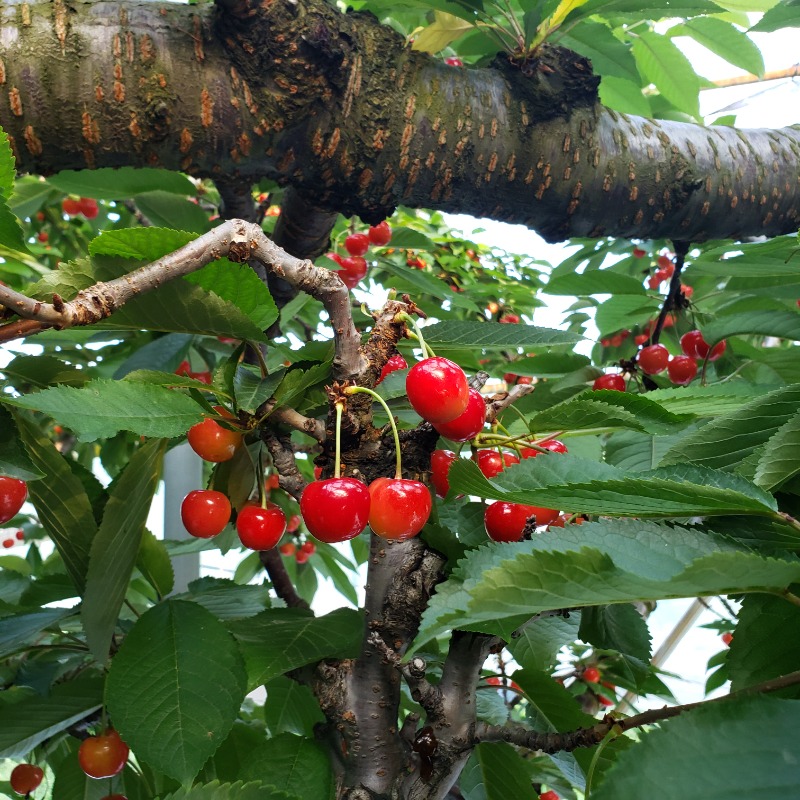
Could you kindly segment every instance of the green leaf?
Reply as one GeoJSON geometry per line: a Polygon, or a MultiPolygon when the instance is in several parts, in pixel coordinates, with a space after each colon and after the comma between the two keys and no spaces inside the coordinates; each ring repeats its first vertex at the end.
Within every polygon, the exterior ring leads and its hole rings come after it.
{"type": "Polygon", "coordinates": [[[778,389],[747,403],[731,413],[713,420],[707,424],[681,438],[664,456],[662,465],[679,464],[688,462],[716,469],[729,470],[736,469],[742,461],[763,445],[796,415],[800,407],[800,385],[796,384],[778,389]]]}
{"type": "Polygon", "coordinates": [[[612,76],[629,81],[639,87],[640,77],[630,50],[621,40],[616,37],[608,25],[593,20],[585,20],[570,29],[568,33],[559,38],[559,44],[581,54],[591,60],[594,73],[603,77],[612,76]]]}
{"type": "Polygon", "coordinates": [[[13,257],[23,261],[30,257],[28,249],[24,239],[24,235],[19,222],[9,208],[5,199],[0,199],[0,244],[10,252],[3,252],[4,257],[13,257]]]}
{"type": "Polygon", "coordinates": [[[800,446],[800,412],[791,418],[772,435],[761,450],[754,478],[756,484],[767,490],[773,490],[800,472],[800,460],[796,457],[800,446]]]}
{"type": "Polygon", "coordinates": [[[260,783],[250,782],[221,783],[217,780],[207,784],[184,787],[175,792],[163,797],[162,800],[302,800],[294,795],[290,795],[271,786],[264,786],[260,783]]]}
{"type": "Polygon", "coordinates": [[[763,58],[757,45],[744,33],[730,23],[716,17],[698,17],[671,28],[668,33],[670,37],[685,35],[689,36],[709,50],[735,66],[759,76],[764,72],[763,58]]]}
{"type": "Polygon", "coordinates": [[[565,616],[546,617],[539,619],[533,624],[524,626],[516,636],[512,638],[510,630],[507,638],[508,642],[507,646],[516,661],[525,669],[532,669],[550,673],[558,662],[558,655],[562,646],[570,644],[578,639],[578,631],[582,612],[576,612],[565,616]]]}
{"type": "Polygon", "coordinates": [[[652,117],[652,110],[649,100],[642,92],[640,83],[611,75],[604,75],[598,88],[600,102],[605,106],[625,114],[648,117],[652,117]]]}
{"type": "Polygon", "coordinates": [[[574,273],[560,276],[551,280],[544,289],[545,293],[555,295],[582,296],[600,294],[615,294],[646,295],[642,282],[638,279],[606,269],[607,270],[588,270],[582,273],[574,273]]]}
{"type": "Polygon", "coordinates": [[[18,437],[13,418],[6,408],[0,404],[0,475],[11,477],[26,481],[32,481],[44,477],[44,473],[34,465],[18,437]]]}
{"type": "Polygon", "coordinates": [[[274,394],[276,405],[286,405],[291,406],[297,399],[301,397],[313,386],[329,379],[331,368],[331,362],[325,362],[306,369],[296,368],[288,371],[274,394]]]}
{"type": "Polygon", "coordinates": [[[655,316],[659,310],[660,300],[655,297],[641,297],[632,295],[613,296],[598,307],[595,318],[596,323],[601,335],[610,334],[628,327],[637,322],[642,323],[655,316]]]}
{"type": "Polygon", "coordinates": [[[4,130],[0,129],[0,195],[4,200],[8,200],[14,188],[15,176],[16,170],[15,163],[15,159],[10,145],[8,136],[4,130]]]}
{"type": "Polygon", "coordinates": [[[719,318],[703,327],[703,335],[707,342],[712,345],[731,336],[745,334],[753,334],[783,338],[795,341],[800,340],[800,315],[793,312],[771,309],[740,312],[719,318]]]}
{"type": "Polygon", "coordinates": [[[65,617],[73,614],[73,610],[61,608],[55,608],[20,613],[0,618],[0,656],[5,656],[17,650],[32,637],[65,617]]]}
{"type": "Polygon", "coordinates": [[[236,620],[254,616],[270,606],[269,589],[268,584],[260,585],[249,584],[241,585],[229,580],[207,576],[193,581],[189,585],[189,591],[177,597],[198,603],[221,620],[236,620]]]}
{"type": "Polygon", "coordinates": [[[700,119],[699,104],[699,80],[697,74],[689,61],[671,40],[665,37],[647,30],[638,31],[632,46],[632,51],[640,72],[646,80],[654,84],[662,95],[678,110],[684,111],[697,119],[700,119]]]}
{"type": "Polygon", "coordinates": [[[290,733],[309,737],[313,735],[315,725],[324,721],[324,717],[319,707],[319,703],[310,688],[284,676],[279,676],[266,683],[267,696],[264,706],[264,717],[268,728],[272,736],[282,733],[290,733]]]}
{"type": "Polygon", "coordinates": [[[100,708],[103,702],[103,682],[101,678],[83,677],[56,685],[48,696],[33,695],[14,703],[0,704],[0,758],[25,759],[32,749],[100,708]]]}
{"type": "Polygon", "coordinates": [[[592,796],[592,800],[617,800],[621,798],[646,797],[650,800],[708,800],[710,791],[719,798],[736,798],[740,800],[762,800],[767,786],[770,797],[788,800],[796,795],[798,782],[797,765],[800,761],[800,744],[795,734],[800,702],[766,697],[755,697],[712,704],[687,712],[640,735],[639,743],[621,756],[592,796]],[[698,776],[707,775],[709,763],[714,765],[713,788],[698,776]]]}
{"type": "Polygon", "coordinates": [[[163,597],[172,591],[174,583],[174,571],[170,557],[162,540],[155,537],[149,530],[145,529],[142,538],[136,562],[136,567],[155,590],[159,597],[163,597]]]}
{"type": "Polygon", "coordinates": [[[8,199],[8,203],[11,210],[17,217],[23,219],[27,217],[31,217],[55,194],[55,190],[47,183],[40,180],[38,176],[26,175],[17,180],[12,193],[8,199]]]}
{"type": "Polygon", "coordinates": [[[450,351],[501,350],[519,347],[530,349],[545,348],[557,345],[571,345],[581,341],[582,337],[574,333],[526,325],[512,325],[489,322],[449,321],[440,322],[424,327],[423,332],[425,340],[434,350],[441,348],[450,351]]]}
{"type": "Polygon", "coordinates": [[[606,441],[605,450],[605,461],[610,464],[632,473],[649,471],[658,467],[662,458],[667,451],[678,439],[680,435],[668,436],[653,436],[635,431],[619,431],[610,436],[606,441]]]}
{"type": "Polygon", "coordinates": [[[318,800],[328,800],[333,797],[334,787],[332,769],[327,751],[321,743],[290,734],[281,734],[267,740],[253,752],[241,775],[244,780],[258,780],[265,784],[283,791],[293,796],[318,800]]]}
{"type": "Polygon", "coordinates": [[[162,440],[151,440],[136,450],[119,478],[112,484],[100,527],[92,543],[86,585],[81,611],[81,617],[88,645],[95,659],[102,665],[106,663],[112,638],[138,555],[150,506],[158,484],[166,442],[162,440]]]}
{"type": "Polygon", "coordinates": [[[415,648],[452,627],[496,634],[522,624],[538,613],[559,609],[680,597],[760,591],[780,593],[800,576],[800,562],[761,556],[741,546],[726,542],[697,529],[642,521],[621,520],[575,525],[551,531],[528,542],[492,544],[468,552],[447,581],[439,585],[425,613],[415,648]]]}
{"type": "MultiPolygon", "coordinates": [[[[797,607],[790,604],[784,598],[765,595],[746,595],[742,601],[738,622],[727,658],[727,663],[731,684],[731,691],[737,691],[781,676],[796,671],[800,652],[800,614],[797,607]]],[[[788,692],[796,698],[800,689],[794,687],[783,692],[783,697],[788,692]]]]}
{"type": "Polygon", "coordinates": [[[97,526],[90,500],[79,477],[75,475],[68,462],[56,449],[52,442],[35,426],[18,414],[16,418],[20,434],[35,467],[46,476],[44,480],[34,481],[28,484],[29,497],[43,526],[52,539],[77,590],[82,594],[85,587],[91,544],[97,530],[97,526]]]}
{"type": "Polygon", "coordinates": [[[150,609],[140,617],[123,642],[109,669],[106,694],[109,711],[120,734],[141,760],[181,782],[190,781],[228,735],[246,693],[246,673],[238,648],[222,624],[209,612],[194,603],[170,599],[150,609]]]}
{"type": "Polygon", "coordinates": [[[633,605],[627,603],[586,608],[581,615],[579,638],[599,648],[614,650],[637,659],[645,664],[650,661],[651,638],[646,621],[633,605]]]}
{"type": "Polygon", "coordinates": [[[351,609],[339,609],[321,617],[314,617],[312,613],[303,609],[268,609],[255,617],[229,623],[228,627],[237,639],[246,662],[251,688],[260,685],[295,668],[327,658],[340,658],[355,657],[358,653],[363,633],[361,614],[351,609]],[[263,647],[265,640],[270,642],[270,648],[263,647]]]}
{"type": "Polygon", "coordinates": [[[234,379],[234,390],[237,407],[251,414],[255,413],[256,409],[271,397],[283,379],[286,373],[283,369],[275,371],[262,379],[259,370],[241,364],[236,371],[234,379]]]}
{"type": "Polygon", "coordinates": [[[536,800],[538,794],[534,791],[526,765],[515,748],[503,742],[495,743],[480,743],[474,749],[459,779],[459,787],[466,800],[536,800]]]}
{"type": "Polygon", "coordinates": [[[125,200],[134,195],[157,190],[179,195],[196,195],[196,188],[192,182],[180,173],[159,169],[122,167],[124,168],[105,168],[86,170],[64,170],[48,178],[48,183],[66,193],[106,200],[125,200]]]}
{"type": "Polygon", "coordinates": [[[202,420],[203,408],[187,395],[158,386],[132,382],[98,379],[89,382],[81,389],[63,386],[56,386],[34,394],[6,400],[10,404],[43,412],[78,433],[82,440],[89,441],[110,437],[122,430],[129,430],[137,434],[150,437],[175,437],[183,434],[194,424],[202,420]]]}
{"type": "Polygon", "coordinates": [[[405,289],[412,292],[419,292],[433,296],[441,300],[447,299],[454,307],[467,308],[478,312],[478,307],[472,300],[457,293],[452,292],[447,283],[424,271],[414,268],[410,268],[404,264],[398,264],[386,259],[379,259],[380,268],[392,275],[391,283],[399,290],[405,289]]]}
{"type": "Polygon", "coordinates": [[[188,198],[178,197],[166,191],[157,190],[144,193],[135,196],[136,205],[153,226],[169,228],[201,234],[210,230],[213,226],[207,212],[188,198]]]}
{"type": "Polygon", "coordinates": [[[485,498],[559,509],[573,513],[586,513],[618,516],[663,517],[730,514],[734,513],[771,515],[775,507],[773,501],[741,478],[707,470],[696,472],[689,481],[676,473],[654,473],[649,478],[627,473],[607,465],[601,469],[596,463],[567,454],[527,459],[490,481],[485,478],[475,463],[468,459],[459,459],[450,467],[449,480],[451,488],[460,493],[476,495],[485,498]]]}
{"type": "Polygon", "coordinates": [[[781,2],[778,2],[764,14],[761,20],[750,29],[755,32],[772,32],[787,27],[800,27],[800,5],[781,2]]]}
{"type": "Polygon", "coordinates": [[[263,726],[237,720],[225,740],[206,764],[197,778],[196,783],[203,784],[213,779],[225,782],[234,781],[240,777],[242,771],[251,758],[253,752],[262,742],[264,738],[263,726]]]}
{"type": "Polygon", "coordinates": [[[473,30],[474,24],[468,20],[464,20],[442,11],[434,11],[434,21],[415,36],[412,49],[422,52],[434,54],[440,51],[469,31],[473,30]]]}

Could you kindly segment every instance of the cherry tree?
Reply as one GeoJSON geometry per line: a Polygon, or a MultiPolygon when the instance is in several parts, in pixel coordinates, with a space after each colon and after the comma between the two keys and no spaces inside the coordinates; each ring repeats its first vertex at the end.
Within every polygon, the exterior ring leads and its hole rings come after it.
{"type": "Polygon", "coordinates": [[[797,254],[800,128],[741,130],[730,117],[704,125],[697,98],[705,85],[674,41],[687,36],[756,77],[765,67],[750,33],[800,25],[797,5],[766,0],[360,0],[218,0],[214,3],[92,2],[5,3],[0,21],[0,341],[7,356],[0,399],[0,675],[0,755],[7,760],[0,791],[37,798],[433,800],[437,798],[621,798],[794,797],[800,784],[795,728],[800,667],[798,474],[800,289],[797,254]],[[659,600],[719,597],[719,651],[708,663],[707,695],[730,683],[730,691],[691,705],[678,705],[652,652],[648,617],[659,600]],[[186,441],[204,461],[203,482],[182,503],[186,537],[155,537],[146,524],[167,454],[186,441]],[[560,264],[475,243],[451,228],[443,211],[517,223],[573,248],[560,264]],[[176,589],[172,560],[208,549],[238,556],[233,578],[204,577],[176,589]],[[533,324],[548,296],[574,299],[559,330],[533,324]],[[342,607],[315,615],[315,599],[331,583],[342,607]]]}

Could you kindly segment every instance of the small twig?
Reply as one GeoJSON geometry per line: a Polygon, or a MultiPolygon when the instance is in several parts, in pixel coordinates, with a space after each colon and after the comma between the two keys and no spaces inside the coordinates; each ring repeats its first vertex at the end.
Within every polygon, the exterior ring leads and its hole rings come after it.
{"type": "Polygon", "coordinates": [[[654,329],[649,340],[649,344],[657,344],[668,313],[678,307],[677,303],[681,290],[681,274],[688,251],[691,243],[682,241],[673,241],[676,256],[675,263],[675,267],[670,282],[668,293],[662,306],[654,329]]]}
{"type": "Polygon", "coordinates": [[[139,225],[143,227],[151,227],[153,222],[140,210],[133,200],[124,200],[123,205],[131,214],[136,220],[139,225]]]}
{"type": "Polygon", "coordinates": [[[580,747],[589,747],[599,744],[612,729],[618,734],[678,716],[684,712],[708,705],[726,702],[746,696],[777,691],[800,683],[800,671],[795,671],[784,676],[713,699],[677,706],[654,709],[623,719],[616,719],[608,714],[597,725],[562,733],[546,733],[536,732],[517,724],[498,726],[479,722],[476,728],[474,738],[469,746],[482,741],[504,741],[532,750],[550,753],[573,750],[580,747]]]}
{"type": "Polygon", "coordinates": [[[299,501],[302,494],[307,484],[298,467],[294,457],[294,452],[290,437],[277,434],[268,428],[261,428],[261,437],[271,455],[274,467],[279,476],[280,487],[299,501]]]}
{"type": "MultiPolygon", "coordinates": [[[[324,442],[326,438],[325,425],[321,420],[306,417],[288,406],[282,406],[271,412],[269,417],[271,422],[280,424],[284,424],[294,429],[307,434],[320,443],[324,442]]],[[[295,445],[293,450],[298,451],[298,447],[295,445]]],[[[259,409],[257,416],[262,415],[259,409]]]]}
{"type": "Polygon", "coordinates": [[[533,391],[535,387],[530,384],[517,384],[511,388],[508,392],[501,393],[494,396],[487,404],[487,413],[486,420],[491,424],[497,417],[504,410],[523,397],[533,391]]]}
{"type": "Polygon", "coordinates": [[[278,597],[284,600],[288,607],[308,609],[310,605],[298,595],[285,567],[280,554],[276,548],[264,551],[259,551],[259,557],[270,579],[278,597]]]}

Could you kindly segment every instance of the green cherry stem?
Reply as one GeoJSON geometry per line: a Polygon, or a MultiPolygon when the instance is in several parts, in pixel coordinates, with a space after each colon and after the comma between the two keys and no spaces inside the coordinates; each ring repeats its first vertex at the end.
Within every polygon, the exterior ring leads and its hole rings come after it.
{"type": "Polygon", "coordinates": [[[335,446],[335,459],[334,478],[339,479],[341,476],[341,424],[343,409],[343,403],[337,403],[335,407],[336,413],[335,446]]]}
{"type": "Polygon", "coordinates": [[[396,462],[395,479],[402,479],[401,458],[401,453],[399,435],[392,413],[384,399],[376,392],[366,387],[352,386],[344,390],[346,394],[351,395],[359,393],[368,394],[382,405],[387,414],[392,431],[396,450],[396,462]]]}
{"type": "Polygon", "coordinates": [[[416,319],[405,313],[399,313],[396,318],[399,321],[403,321],[411,325],[420,344],[422,351],[423,358],[433,357],[435,355],[432,349],[426,343],[420,327],[416,319]]]}

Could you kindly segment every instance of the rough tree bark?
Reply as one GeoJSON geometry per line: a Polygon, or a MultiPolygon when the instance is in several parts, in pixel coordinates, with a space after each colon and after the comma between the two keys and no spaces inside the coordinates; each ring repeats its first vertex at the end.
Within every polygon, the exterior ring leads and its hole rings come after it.
{"type": "Polygon", "coordinates": [[[109,166],[159,166],[213,178],[252,179],[268,176],[292,187],[314,207],[379,221],[399,203],[524,223],[549,239],[607,235],[677,238],[690,241],[796,231],[800,169],[800,131],[795,127],[772,131],[748,131],[642,119],[611,112],[598,104],[590,63],[568,51],[545,48],[527,75],[500,56],[491,69],[456,69],[404,47],[402,39],[365,13],[343,15],[322,0],[271,2],[220,0],[213,8],[148,2],[53,2],[38,4],[4,2],[0,18],[0,122],[12,137],[20,170],[46,173],[62,169],[109,166]]]}

